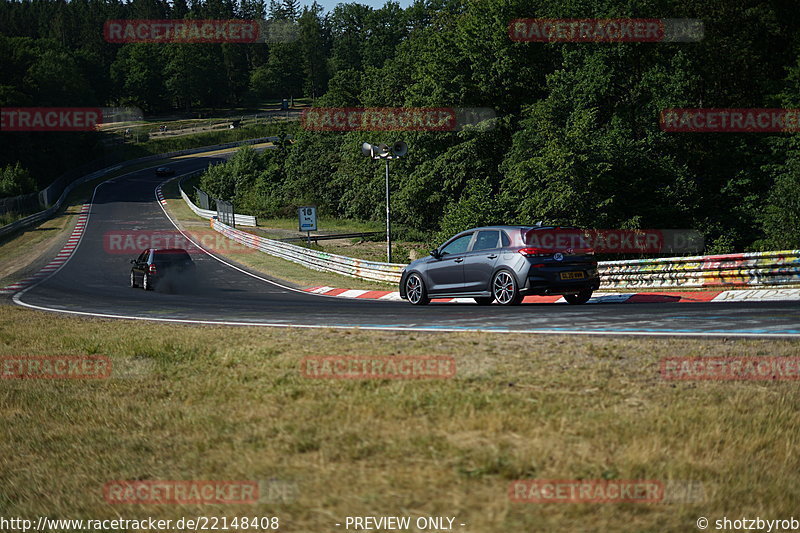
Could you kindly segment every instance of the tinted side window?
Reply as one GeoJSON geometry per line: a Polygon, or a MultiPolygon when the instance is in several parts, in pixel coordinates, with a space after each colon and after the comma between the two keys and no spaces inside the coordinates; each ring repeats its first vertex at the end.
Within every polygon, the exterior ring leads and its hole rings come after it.
{"type": "Polygon", "coordinates": [[[472,237],[472,234],[468,234],[460,237],[455,240],[451,242],[445,247],[441,251],[442,254],[457,254],[466,252],[467,248],[472,237]]]}
{"type": "Polygon", "coordinates": [[[477,251],[497,248],[499,240],[499,230],[486,230],[478,232],[478,234],[475,243],[473,246],[472,251],[477,251]]]}
{"type": "Polygon", "coordinates": [[[141,262],[145,262],[149,253],[149,250],[144,250],[137,259],[137,261],[141,262]]]}
{"type": "Polygon", "coordinates": [[[505,248],[510,247],[511,243],[510,239],[506,233],[501,231],[502,247],[505,248]]]}

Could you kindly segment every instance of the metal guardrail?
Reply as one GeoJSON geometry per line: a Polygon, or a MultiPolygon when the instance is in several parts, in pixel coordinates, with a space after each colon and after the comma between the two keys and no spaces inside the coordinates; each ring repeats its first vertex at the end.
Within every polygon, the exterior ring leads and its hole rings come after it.
{"type": "MultiPolygon", "coordinates": [[[[279,139],[273,136],[233,142],[223,144],[152,155],[115,164],[98,170],[73,180],[62,189],[57,200],[48,208],[6,225],[0,227],[0,238],[32,225],[37,224],[49,218],[57,212],[70,192],[79,185],[97,178],[111,171],[120,169],[146,162],[183,155],[223,149],[252,144],[257,144],[279,139]]],[[[38,193],[43,200],[45,204],[49,203],[52,192],[57,184],[55,183],[38,193]]]]}
{"type": "MultiPolygon", "coordinates": [[[[601,289],[634,289],[730,287],[769,287],[800,283],[800,250],[790,250],[706,256],[683,257],[599,262],[601,289]]],[[[312,269],[333,272],[357,278],[398,283],[403,265],[366,261],[308,249],[283,242],[264,238],[229,227],[216,220],[212,220],[212,228],[238,243],[303,265],[312,269]]]]}
{"type": "Polygon", "coordinates": [[[6,197],[0,198],[0,214],[13,213],[20,213],[18,214],[34,212],[41,209],[43,207],[40,202],[38,192],[31,193],[10,197],[6,197]]]}
{"type": "Polygon", "coordinates": [[[57,212],[71,191],[76,187],[86,182],[97,178],[103,175],[112,169],[116,169],[119,165],[118,166],[100,170],[84,176],[70,183],[63,191],[59,199],[50,207],[42,211],[33,214],[1,227],[0,228],[0,238],[32,225],[37,224],[49,218],[57,212]]]}
{"type": "MultiPolygon", "coordinates": [[[[201,175],[205,170],[200,170],[183,176],[179,181],[178,188],[183,199],[192,211],[199,216],[206,219],[211,219],[217,216],[217,211],[203,209],[195,205],[183,189],[183,184],[185,180],[201,175]]],[[[238,225],[256,227],[256,216],[239,214],[234,214],[235,225],[238,225]]]]}
{"type": "Polygon", "coordinates": [[[682,257],[600,262],[601,288],[691,288],[745,286],[751,287],[776,286],[800,283],[800,250],[787,250],[705,256],[682,257]]]}
{"type": "Polygon", "coordinates": [[[302,237],[294,237],[279,239],[282,242],[309,241],[310,240],[315,242],[322,240],[329,240],[353,238],[360,238],[383,234],[383,232],[370,232],[352,233],[342,234],[320,235],[314,235],[302,237]]]}
{"type": "Polygon", "coordinates": [[[225,236],[241,244],[302,265],[315,270],[332,272],[361,279],[394,283],[399,283],[401,272],[405,265],[367,261],[313,250],[284,242],[265,238],[235,229],[212,218],[211,227],[225,236]]]}

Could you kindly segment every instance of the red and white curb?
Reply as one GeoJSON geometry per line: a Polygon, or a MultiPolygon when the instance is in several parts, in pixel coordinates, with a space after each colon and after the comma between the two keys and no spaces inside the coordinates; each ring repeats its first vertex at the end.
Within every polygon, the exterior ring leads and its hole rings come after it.
{"type": "MultiPolygon", "coordinates": [[[[692,303],[738,301],[767,301],[800,300],[800,289],[752,289],[747,290],[664,292],[621,293],[605,292],[596,292],[588,303],[692,303]]],[[[328,296],[347,298],[382,300],[401,300],[399,292],[395,291],[358,290],[335,288],[326,286],[303,289],[307,292],[328,296]]],[[[563,296],[556,295],[552,296],[525,296],[523,303],[567,303],[563,296]]],[[[446,303],[475,303],[472,298],[439,298],[431,301],[446,303]]]]}
{"type": "Polygon", "coordinates": [[[55,257],[45,266],[32,276],[23,280],[9,285],[0,289],[0,294],[9,294],[18,292],[51,275],[63,266],[64,263],[70,258],[78,244],[84,232],[89,214],[90,204],[87,203],[82,206],[78,216],[78,220],[66,243],[55,257]]]}
{"type": "Polygon", "coordinates": [[[162,192],[162,185],[159,185],[156,189],[156,195],[159,201],[162,205],[167,205],[167,202],[162,192]]]}

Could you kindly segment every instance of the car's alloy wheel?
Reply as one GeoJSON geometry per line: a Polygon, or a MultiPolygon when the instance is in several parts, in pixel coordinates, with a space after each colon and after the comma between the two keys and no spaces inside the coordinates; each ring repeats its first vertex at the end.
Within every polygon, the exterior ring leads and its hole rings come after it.
{"type": "Polygon", "coordinates": [[[570,304],[576,305],[583,304],[589,301],[592,295],[593,290],[583,290],[576,294],[564,295],[565,300],[570,304]]]}
{"type": "Polygon", "coordinates": [[[152,287],[150,283],[150,279],[148,274],[144,274],[143,277],[142,283],[143,289],[147,291],[152,289],[152,287]]]}
{"type": "Polygon", "coordinates": [[[519,304],[522,298],[516,281],[511,273],[505,270],[501,270],[495,275],[492,286],[492,290],[495,300],[501,305],[514,305],[519,304]]]}
{"type": "Polygon", "coordinates": [[[425,305],[430,302],[430,298],[428,298],[426,289],[422,280],[418,274],[411,274],[406,281],[406,295],[410,303],[417,305],[425,305]]]}
{"type": "Polygon", "coordinates": [[[135,279],[135,275],[133,271],[131,271],[130,274],[130,287],[135,288],[137,287],[136,281],[135,279]]]}

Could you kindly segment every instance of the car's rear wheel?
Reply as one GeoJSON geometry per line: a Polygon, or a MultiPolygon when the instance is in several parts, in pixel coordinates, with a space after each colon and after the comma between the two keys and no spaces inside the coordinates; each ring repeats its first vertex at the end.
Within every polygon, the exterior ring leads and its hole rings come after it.
{"type": "Polygon", "coordinates": [[[149,275],[145,273],[143,276],[142,282],[142,286],[144,290],[149,291],[147,290],[152,290],[153,288],[149,275]]]}
{"type": "Polygon", "coordinates": [[[492,286],[492,292],[496,301],[501,305],[516,305],[520,303],[522,298],[517,281],[511,272],[507,270],[501,270],[494,275],[492,286]]]}
{"type": "Polygon", "coordinates": [[[570,304],[576,305],[583,304],[589,301],[592,295],[593,290],[583,290],[576,294],[564,295],[565,300],[570,304]]]}
{"type": "Polygon", "coordinates": [[[137,286],[134,272],[133,269],[130,273],[130,287],[132,288],[136,288],[137,286]]]}
{"type": "Polygon", "coordinates": [[[430,301],[423,280],[418,274],[411,274],[406,281],[406,296],[410,303],[417,305],[427,305],[430,301]]]}
{"type": "Polygon", "coordinates": [[[474,299],[478,305],[489,305],[494,301],[494,297],[475,297],[474,299]]]}

